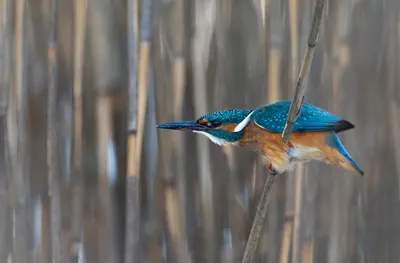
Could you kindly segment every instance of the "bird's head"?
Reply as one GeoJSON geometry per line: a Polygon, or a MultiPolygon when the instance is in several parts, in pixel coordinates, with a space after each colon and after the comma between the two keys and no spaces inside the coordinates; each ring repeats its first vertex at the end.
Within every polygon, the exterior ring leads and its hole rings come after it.
{"type": "Polygon", "coordinates": [[[202,134],[209,138],[213,142],[219,145],[222,145],[230,143],[234,143],[240,140],[243,136],[243,129],[237,130],[237,128],[235,132],[235,128],[251,113],[251,110],[227,110],[207,114],[195,120],[190,121],[174,122],[167,123],[158,125],[157,128],[164,129],[179,130],[190,131],[202,134]]]}

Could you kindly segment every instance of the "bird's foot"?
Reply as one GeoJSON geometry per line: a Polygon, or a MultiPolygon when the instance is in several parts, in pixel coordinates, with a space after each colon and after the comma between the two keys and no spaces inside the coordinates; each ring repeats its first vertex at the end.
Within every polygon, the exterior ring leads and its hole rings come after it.
{"type": "Polygon", "coordinates": [[[268,171],[270,175],[276,175],[279,173],[273,168],[272,164],[269,164],[268,171]]]}

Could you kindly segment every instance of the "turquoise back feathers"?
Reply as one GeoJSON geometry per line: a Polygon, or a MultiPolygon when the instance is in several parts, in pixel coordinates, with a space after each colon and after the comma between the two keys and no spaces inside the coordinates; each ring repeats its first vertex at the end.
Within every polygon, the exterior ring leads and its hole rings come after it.
{"type": "MultiPolygon", "coordinates": [[[[293,127],[293,132],[329,131],[333,131],[337,133],[349,129],[354,128],[354,125],[347,121],[322,109],[305,102],[299,116],[293,127]]],[[[253,121],[259,126],[272,132],[281,133],[283,132],[286,122],[291,103],[288,99],[287,101],[281,101],[268,105],[266,105],[263,111],[253,116],[253,121]]]]}

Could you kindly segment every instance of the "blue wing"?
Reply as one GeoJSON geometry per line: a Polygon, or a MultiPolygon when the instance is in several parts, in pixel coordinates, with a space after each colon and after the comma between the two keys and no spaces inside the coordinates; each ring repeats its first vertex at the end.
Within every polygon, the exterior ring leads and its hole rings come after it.
{"type": "MultiPolygon", "coordinates": [[[[293,128],[293,132],[329,131],[333,131],[338,132],[350,129],[354,127],[354,125],[340,117],[334,115],[310,104],[304,103],[300,114],[293,128]]],[[[281,133],[283,132],[286,122],[291,103],[291,101],[281,101],[268,105],[266,105],[262,111],[254,115],[254,122],[260,127],[272,132],[281,133]]]]}

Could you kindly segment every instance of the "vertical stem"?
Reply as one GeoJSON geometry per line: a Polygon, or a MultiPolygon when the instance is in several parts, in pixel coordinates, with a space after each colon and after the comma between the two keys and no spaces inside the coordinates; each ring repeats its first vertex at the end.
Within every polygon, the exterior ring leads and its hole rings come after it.
{"type": "Polygon", "coordinates": [[[144,134],[145,120],[147,107],[148,97],[148,86],[150,63],[150,56],[151,52],[150,45],[152,30],[151,32],[152,22],[152,0],[144,0],[141,4],[140,39],[139,55],[138,68],[138,109],[137,132],[137,137],[136,150],[137,154],[136,159],[136,173],[140,172],[141,157],[143,145],[144,134]]]}
{"type": "MultiPolygon", "coordinates": [[[[176,184],[166,187],[166,207],[171,207],[176,206],[180,209],[167,209],[168,219],[168,223],[171,228],[171,234],[175,249],[176,262],[185,263],[193,262],[188,245],[186,213],[187,204],[186,197],[186,187],[185,164],[186,157],[184,153],[185,142],[185,138],[176,133],[173,138],[174,148],[177,160],[181,160],[176,165],[176,184]]],[[[186,54],[185,50],[186,38],[185,15],[186,1],[180,0],[176,0],[174,7],[174,22],[173,56],[173,71],[172,85],[174,93],[174,102],[173,113],[176,120],[183,119],[183,112],[182,110],[185,106],[186,70],[186,54]]]]}
{"type": "Polygon", "coordinates": [[[142,258],[140,254],[140,202],[139,197],[140,186],[139,175],[136,158],[137,158],[136,146],[137,136],[137,121],[138,109],[137,104],[138,88],[137,86],[138,82],[137,57],[138,53],[137,50],[139,35],[139,23],[138,19],[139,17],[138,0],[128,0],[128,49],[129,83],[129,104],[128,127],[128,144],[127,149],[128,153],[127,158],[127,187],[126,192],[127,196],[126,209],[126,229],[125,252],[125,263],[140,262],[142,258]]]}
{"type": "Polygon", "coordinates": [[[132,250],[132,252],[126,252],[125,262],[130,262],[131,258],[135,258],[139,263],[141,258],[140,251],[140,234],[139,230],[140,208],[140,204],[139,200],[140,194],[140,180],[141,162],[144,134],[148,97],[148,85],[150,65],[150,44],[152,32],[151,30],[152,22],[152,0],[145,0],[140,4],[141,12],[141,18],[139,26],[139,6],[138,1],[133,1],[129,3],[130,10],[129,13],[129,40],[132,45],[130,52],[129,70],[130,72],[130,106],[129,110],[130,114],[129,118],[128,159],[128,190],[127,188],[128,200],[127,205],[131,206],[127,211],[128,215],[127,222],[134,229],[128,229],[128,233],[126,246],[133,246],[125,249],[132,250]],[[140,27],[140,39],[137,75],[136,74],[136,44],[139,34],[140,27]]]}
{"type": "Polygon", "coordinates": [[[29,263],[33,257],[33,252],[31,239],[32,237],[31,215],[30,184],[30,179],[28,167],[27,126],[27,90],[25,80],[25,21],[25,0],[15,0],[16,11],[15,18],[15,52],[14,87],[11,93],[11,100],[9,104],[14,112],[10,117],[12,122],[16,122],[10,125],[9,134],[13,141],[10,146],[13,157],[13,173],[14,185],[16,188],[17,199],[14,205],[14,230],[15,232],[13,258],[14,262],[19,263],[29,263]]]}
{"type": "Polygon", "coordinates": [[[284,224],[282,238],[281,246],[279,263],[288,263],[289,261],[290,249],[292,232],[293,224],[292,220],[290,219],[291,220],[286,220],[286,222],[284,224]]]}
{"type": "Polygon", "coordinates": [[[97,100],[97,131],[98,135],[97,139],[98,153],[99,188],[101,209],[100,224],[105,227],[104,232],[100,234],[100,243],[99,248],[105,250],[99,251],[102,262],[114,262],[116,258],[114,246],[115,246],[115,238],[113,228],[113,219],[112,221],[113,213],[113,205],[111,201],[111,190],[109,186],[109,180],[111,180],[109,162],[109,146],[112,140],[112,115],[111,98],[104,94],[99,94],[97,100]]]}
{"type": "Polygon", "coordinates": [[[48,176],[50,202],[51,216],[51,233],[52,255],[52,260],[55,262],[64,262],[63,239],[61,232],[61,210],[60,212],[61,202],[60,192],[61,190],[59,169],[57,155],[57,103],[57,45],[56,40],[57,26],[57,0],[51,0],[49,10],[50,18],[49,16],[48,49],[48,87],[47,130],[47,154],[48,176]]]}
{"type": "MultiPolygon", "coordinates": [[[[303,170],[303,164],[298,164],[295,171],[295,212],[293,218],[292,250],[292,263],[297,263],[299,259],[299,243],[301,216],[302,192],[303,170]]],[[[298,21],[299,21],[298,16],[299,12],[298,7],[298,0],[289,0],[290,25],[291,57],[290,63],[291,65],[291,69],[290,73],[291,79],[290,83],[295,87],[296,81],[296,75],[298,71],[299,36],[298,21]]]]}
{"type": "MultiPolygon", "coordinates": [[[[206,76],[208,60],[208,56],[210,53],[211,38],[213,34],[215,26],[216,0],[197,0],[195,3],[195,24],[196,26],[193,41],[192,51],[193,57],[194,89],[195,115],[200,116],[206,112],[208,107],[207,102],[207,85],[206,76]],[[204,15],[207,11],[207,16],[204,15]]],[[[198,136],[196,138],[198,150],[199,180],[200,187],[201,209],[203,226],[202,231],[202,239],[206,253],[203,258],[204,262],[214,263],[217,260],[215,224],[215,220],[213,200],[213,184],[212,173],[210,165],[210,151],[208,142],[198,136]]]]}
{"type": "Polygon", "coordinates": [[[48,196],[44,196],[40,201],[40,209],[39,207],[41,214],[41,248],[40,261],[38,262],[44,263],[48,263],[53,262],[51,252],[51,238],[50,236],[52,231],[51,230],[51,221],[50,217],[51,212],[50,203],[50,199],[48,196]]]}
{"type": "Polygon", "coordinates": [[[72,194],[72,239],[71,246],[68,250],[73,261],[77,262],[80,256],[78,251],[82,251],[82,247],[83,243],[82,238],[83,210],[83,191],[84,186],[83,173],[83,136],[83,92],[82,88],[83,70],[84,56],[86,33],[87,0],[74,0],[74,53],[73,57],[74,61],[73,70],[73,90],[74,124],[73,145],[72,194]]]}
{"type": "MultiPolygon", "coordinates": [[[[269,12],[270,22],[269,28],[270,34],[268,39],[269,45],[268,78],[267,102],[272,103],[278,101],[281,96],[282,85],[281,80],[281,67],[283,39],[284,20],[282,17],[282,4],[278,1],[273,1],[269,12]]],[[[270,210],[271,215],[269,216],[270,222],[268,222],[268,231],[264,231],[265,235],[267,235],[267,244],[272,244],[269,248],[263,250],[267,252],[268,261],[277,262],[279,258],[279,251],[280,243],[289,242],[284,240],[287,236],[282,234],[282,241],[279,243],[281,233],[286,233],[284,228],[282,232],[282,224],[280,220],[284,218],[286,197],[286,177],[281,177],[277,183],[277,192],[276,197],[272,202],[270,210]]],[[[262,158],[263,161],[266,168],[266,159],[262,158]]]]}
{"type": "Polygon", "coordinates": [[[7,122],[7,100],[11,83],[10,72],[11,61],[10,48],[11,44],[10,37],[11,18],[10,9],[10,0],[1,0],[0,3],[1,8],[0,9],[0,261],[5,262],[10,252],[11,247],[10,242],[12,244],[10,226],[11,220],[11,213],[9,205],[11,190],[9,186],[9,177],[10,179],[9,169],[10,165],[8,161],[7,140],[7,130],[6,126],[7,122]]]}

